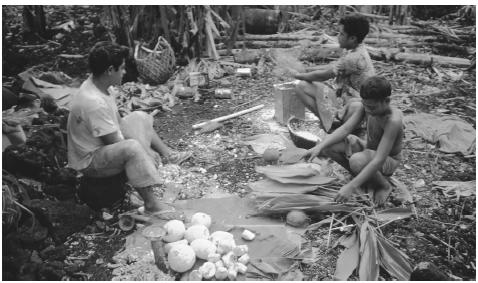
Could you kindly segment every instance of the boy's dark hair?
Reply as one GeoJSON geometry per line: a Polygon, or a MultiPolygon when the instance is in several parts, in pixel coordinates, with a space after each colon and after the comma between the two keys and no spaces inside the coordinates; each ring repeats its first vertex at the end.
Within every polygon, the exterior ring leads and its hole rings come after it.
{"type": "Polygon", "coordinates": [[[343,28],[345,32],[346,32],[348,36],[356,36],[358,44],[359,43],[361,43],[365,37],[369,32],[369,23],[367,19],[363,16],[355,14],[351,14],[344,17],[340,19],[339,24],[341,24],[344,26],[343,28]]]}
{"type": "Polygon", "coordinates": [[[129,47],[123,46],[110,42],[106,41],[102,41],[95,44],[90,51],[88,60],[90,70],[93,74],[93,76],[97,76],[103,73],[112,65],[116,71],[120,67],[124,60],[128,57],[129,53],[129,47]]]}
{"type": "Polygon", "coordinates": [[[373,76],[366,79],[361,85],[360,92],[360,96],[365,99],[383,100],[391,96],[391,84],[384,77],[380,76],[373,76]]]}

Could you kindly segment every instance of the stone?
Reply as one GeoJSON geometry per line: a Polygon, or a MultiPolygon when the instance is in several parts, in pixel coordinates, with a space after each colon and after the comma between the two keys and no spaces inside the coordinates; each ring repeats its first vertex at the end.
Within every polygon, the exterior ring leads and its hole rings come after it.
{"type": "Polygon", "coordinates": [[[80,182],[79,193],[78,193],[80,200],[84,202],[93,209],[98,211],[104,208],[112,208],[117,203],[122,202],[126,194],[126,186],[127,178],[124,172],[121,174],[105,178],[91,178],[83,177],[80,182]]]}

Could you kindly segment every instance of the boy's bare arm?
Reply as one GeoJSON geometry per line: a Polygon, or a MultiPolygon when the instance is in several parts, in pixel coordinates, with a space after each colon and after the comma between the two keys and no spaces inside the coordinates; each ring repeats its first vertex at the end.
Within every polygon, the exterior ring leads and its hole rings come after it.
{"type": "Polygon", "coordinates": [[[333,68],[331,65],[327,65],[325,68],[306,73],[298,73],[293,76],[295,79],[307,81],[311,82],[314,81],[324,81],[335,77],[335,73],[333,72],[333,68]]]}
{"type": "Polygon", "coordinates": [[[384,129],[384,133],[381,139],[375,154],[373,158],[370,163],[366,165],[363,169],[349,184],[350,186],[357,187],[361,185],[376,173],[382,166],[386,159],[389,155],[392,148],[395,140],[400,131],[402,124],[401,115],[393,115],[386,124],[384,129]]]}
{"type": "Polygon", "coordinates": [[[306,72],[310,72],[320,70],[325,70],[332,67],[333,66],[329,64],[327,65],[321,65],[306,67],[306,72]]]}

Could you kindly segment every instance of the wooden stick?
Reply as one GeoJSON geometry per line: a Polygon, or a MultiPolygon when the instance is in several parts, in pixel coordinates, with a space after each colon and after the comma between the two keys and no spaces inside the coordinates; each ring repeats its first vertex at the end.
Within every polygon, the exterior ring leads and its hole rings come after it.
{"type": "Polygon", "coordinates": [[[253,111],[258,110],[264,107],[264,104],[261,104],[247,109],[228,115],[219,117],[208,121],[193,125],[192,127],[193,129],[197,129],[205,125],[206,123],[211,122],[220,122],[233,118],[249,113],[253,111]]]}
{"type": "Polygon", "coordinates": [[[332,218],[330,223],[328,235],[326,248],[327,247],[328,249],[330,242],[330,240],[332,229],[333,224],[335,216],[335,213],[332,213],[332,217],[331,215],[332,218]]]}

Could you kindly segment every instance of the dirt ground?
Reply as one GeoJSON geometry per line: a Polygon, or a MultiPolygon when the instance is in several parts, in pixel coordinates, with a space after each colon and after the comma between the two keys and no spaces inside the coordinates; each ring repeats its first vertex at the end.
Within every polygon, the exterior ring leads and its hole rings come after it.
{"type": "MultiPolygon", "coordinates": [[[[258,180],[259,176],[253,168],[257,165],[264,165],[264,161],[249,147],[241,143],[242,139],[257,134],[271,132],[267,119],[272,117],[274,99],[273,84],[289,80],[275,77],[269,72],[249,78],[226,77],[238,99],[212,99],[208,91],[203,91],[204,101],[195,104],[192,100],[183,100],[169,112],[161,112],[155,118],[155,128],[161,137],[173,148],[192,151],[194,156],[182,165],[182,170],[198,173],[204,181],[188,187],[189,180],[184,180],[181,198],[200,198],[214,190],[241,195],[247,193],[247,182],[258,180]],[[244,109],[259,104],[266,104],[264,109],[231,120],[218,130],[205,134],[195,134],[191,128],[193,124],[244,109]],[[242,105],[253,100],[251,104],[242,105]]],[[[405,140],[402,163],[394,176],[405,184],[414,197],[418,216],[395,222],[382,228],[383,233],[401,250],[409,256],[413,266],[422,261],[431,261],[443,271],[461,280],[474,280],[476,276],[476,197],[449,198],[431,186],[433,181],[468,181],[476,179],[476,157],[442,153],[435,146],[417,138],[405,140]]],[[[377,72],[391,81],[393,89],[392,104],[402,110],[405,115],[418,112],[431,113],[448,113],[459,116],[476,127],[476,70],[465,71],[460,79],[455,81],[437,76],[429,67],[390,62],[374,62],[377,72]],[[447,90],[434,95],[419,95],[423,93],[432,93],[437,90],[447,90]]],[[[42,51],[38,54],[19,50],[18,44],[35,44],[34,40],[27,43],[15,32],[19,30],[18,21],[12,19],[21,11],[11,6],[7,12],[7,22],[11,29],[12,36],[4,42],[3,83],[10,81],[12,76],[31,66],[41,64],[48,70],[60,70],[75,78],[84,79],[87,66],[71,62],[58,61],[55,56],[60,53],[85,54],[91,45],[102,36],[83,32],[79,29],[68,34],[60,40],[61,47],[53,47],[42,51]],[[18,56],[11,60],[5,54],[18,56]]],[[[70,236],[61,250],[66,256],[66,260],[77,263],[69,274],[69,279],[108,280],[112,278],[111,270],[108,266],[116,252],[121,249],[127,233],[99,232],[94,221],[82,231],[70,236]],[[84,255],[87,250],[94,251],[89,255],[84,255]]],[[[306,235],[320,252],[316,262],[300,267],[308,280],[331,280],[339,250],[326,247],[327,228],[306,235]]],[[[79,7],[73,8],[47,8],[51,20],[61,22],[72,17],[95,23],[100,8],[79,7]]],[[[442,71],[459,72],[457,68],[439,67],[442,71]]],[[[332,232],[332,239],[337,239],[342,233],[332,232]]],[[[390,279],[382,274],[382,279],[390,279]]]]}

